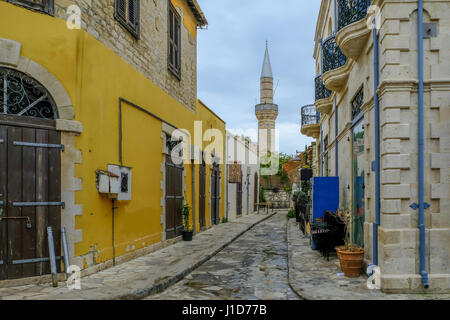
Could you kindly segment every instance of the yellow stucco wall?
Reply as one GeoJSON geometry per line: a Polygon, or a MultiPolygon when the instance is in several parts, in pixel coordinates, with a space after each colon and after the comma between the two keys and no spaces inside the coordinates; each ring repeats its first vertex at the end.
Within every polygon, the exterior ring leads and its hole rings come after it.
{"type": "MultiPolygon", "coordinates": [[[[83,214],[76,217],[76,229],[81,229],[83,240],[75,245],[75,256],[83,256],[94,250],[97,264],[112,259],[112,201],[98,194],[95,181],[95,170],[107,168],[108,164],[119,164],[119,96],[124,98],[146,109],[179,128],[183,128],[193,132],[194,120],[203,120],[205,128],[212,125],[225,133],[225,123],[198,102],[196,114],[189,110],[142,75],[104,45],[83,30],[68,30],[65,21],[28,10],[0,1],[0,37],[18,41],[23,45],[21,55],[40,64],[58,79],[70,96],[75,112],[75,120],[83,124],[83,133],[75,138],[76,148],[82,151],[82,163],[76,166],[75,175],[82,179],[82,190],[76,192],[76,203],[83,205],[83,214]]],[[[162,196],[160,185],[162,178],[160,167],[163,160],[161,135],[162,125],[160,121],[124,104],[123,109],[123,164],[132,168],[132,202],[116,202],[115,239],[117,256],[160,242],[162,233],[160,200],[162,196]]],[[[190,205],[192,196],[191,183],[191,167],[186,166],[186,199],[190,205]]],[[[184,23],[196,33],[194,17],[190,12],[184,15],[184,23]]],[[[224,178],[222,178],[221,217],[224,212],[224,178]]],[[[175,5],[186,11],[185,1],[173,0],[175,5]]],[[[210,168],[207,173],[207,197],[210,197],[210,168]]],[[[196,197],[198,202],[198,165],[196,171],[196,197]]],[[[206,217],[208,227],[210,208],[207,200],[206,217]]],[[[223,176],[225,171],[222,164],[223,176]]]]}

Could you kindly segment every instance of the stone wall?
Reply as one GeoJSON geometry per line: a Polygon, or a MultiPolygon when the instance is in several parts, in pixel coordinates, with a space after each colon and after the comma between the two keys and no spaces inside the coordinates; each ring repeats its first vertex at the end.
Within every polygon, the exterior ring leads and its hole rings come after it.
{"type": "Polygon", "coordinates": [[[272,191],[274,190],[264,190],[264,194],[266,201],[272,203],[274,206],[274,208],[289,208],[290,206],[291,200],[290,202],[291,195],[284,190],[280,190],[277,192],[272,191]]]}
{"type": "Polygon", "coordinates": [[[186,6],[176,5],[185,1],[173,1],[178,12],[184,22],[181,26],[181,81],[168,70],[168,0],[156,0],[140,1],[140,40],[138,40],[119,23],[114,17],[114,0],[55,0],[55,17],[66,20],[68,18],[67,9],[70,5],[77,4],[81,10],[81,27],[101,42],[162,89],[174,97],[180,102],[191,110],[195,110],[197,85],[197,50],[196,29],[190,26],[193,15],[186,6]]]}

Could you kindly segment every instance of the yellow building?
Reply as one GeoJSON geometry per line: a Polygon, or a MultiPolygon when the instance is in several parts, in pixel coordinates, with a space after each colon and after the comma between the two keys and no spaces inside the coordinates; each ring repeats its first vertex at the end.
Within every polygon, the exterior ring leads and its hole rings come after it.
{"type": "MultiPolygon", "coordinates": [[[[193,184],[190,158],[181,166],[173,165],[167,154],[174,145],[168,140],[175,129],[184,129],[191,133],[198,148],[211,153],[208,140],[221,142],[208,134],[208,129],[215,129],[225,137],[225,123],[197,99],[196,49],[197,27],[205,26],[207,22],[196,0],[117,1],[111,0],[93,1],[88,8],[85,1],[41,0],[30,5],[28,1],[0,1],[0,179],[0,212],[2,216],[0,242],[0,280],[38,276],[49,273],[46,227],[53,226],[57,257],[62,255],[60,229],[66,228],[70,263],[79,266],[88,273],[160,248],[178,239],[182,228],[181,204],[195,205],[196,232],[220,222],[224,212],[224,166],[195,165],[195,179],[193,184]],[[118,189],[121,195],[113,201],[108,194],[99,192],[106,176],[120,184],[118,189]],[[196,121],[201,121],[204,137],[193,136],[196,121]]],[[[223,143],[215,151],[215,161],[220,163],[225,148],[223,143]]]]}

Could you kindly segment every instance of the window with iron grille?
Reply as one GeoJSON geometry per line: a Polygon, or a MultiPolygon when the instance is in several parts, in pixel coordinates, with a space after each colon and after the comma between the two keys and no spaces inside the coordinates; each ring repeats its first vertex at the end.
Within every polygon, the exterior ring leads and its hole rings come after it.
{"type": "Polygon", "coordinates": [[[364,100],[364,88],[362,87],[358,92],[352,102],[352,119],[355,119],[361,112],[361,108],[363,104],[364,100]]]}
{"type": "Polygon", "coordinates": [[[181,78],[181,32],[181,28],[180,26],[181,22],[181,18],[174,7],[169,3],[169,8],[168,43],[168,66],[169,70],[173,72],[175,76],[179,79],[181,78]]]}
{"type": "Polygon", "coordinates": [[[5,0],[8,2],[22,6],[26,8],[43,12],[53,15],[54,13],[54,0],[5,0]]]}
{"type": "Polygon", "coordinates": [[[115,19],[119,21],[136,39],[139,39],[140,33],[140,0],[115,0],[115,19]]]}

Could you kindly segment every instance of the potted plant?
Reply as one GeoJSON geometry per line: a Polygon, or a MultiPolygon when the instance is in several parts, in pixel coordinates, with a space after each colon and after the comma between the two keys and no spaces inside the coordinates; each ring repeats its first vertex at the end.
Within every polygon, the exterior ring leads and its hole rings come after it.
{"type": "Polygon", "coordinates": [[[345,276],[353,278],[360,276],[363,263],[364,255],[365,251],[361,247],[354,245],[353,240],[352,231],[353,223],[353,219],[352,215],[349,210],[338,210],[338,216],[344,221],[346,226],[345,239],[345,246],[336,247],[336,251],[340,262],[341,268],[345,276]]]}
{"type": "Polygon", "coordinates": [[[184,223],[183,240],[184,241],[192,241],[193,235],[193,231],[194,230],[190,229],[189,222],[190,212],[190,208],[188,205],[184,205],[182,209],[184,223]]]}

